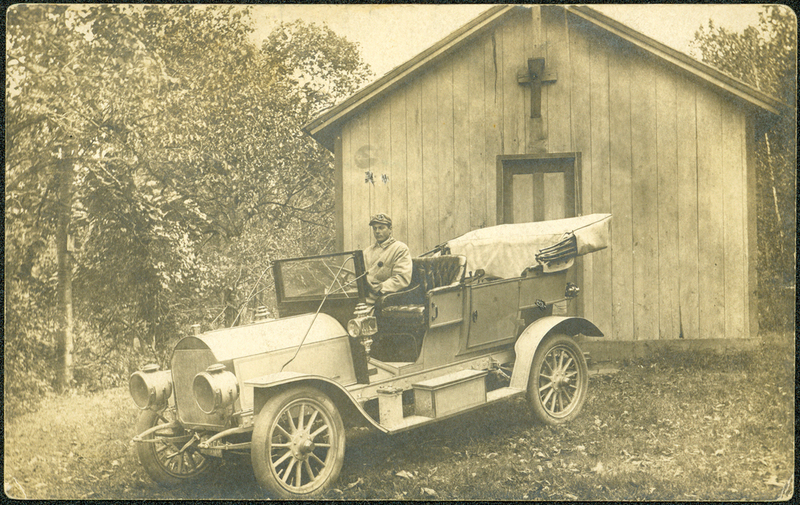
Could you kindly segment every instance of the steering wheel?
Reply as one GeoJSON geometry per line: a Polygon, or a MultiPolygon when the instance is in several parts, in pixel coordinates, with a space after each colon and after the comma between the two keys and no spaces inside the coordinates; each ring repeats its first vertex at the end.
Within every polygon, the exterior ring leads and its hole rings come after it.
{"type": "Polygon", "coordinates": [[[355,271],[344,267],[349,259],[348,258],[341,266],[332,268],[326,264],[325,265],[329,272],[334,278],[334,291],[342,293],[348,298],[352,295],[347,291],[350,289],[358,289],[351,284],[357,279],[356,273],[355,271]]]}
{"type": "Polygon", "coordinates": [[[347,269],[342,269],[340,273],[339,277],[345,285],[353,282],[356,278],[356,274],[354,271],[347,269]]]}

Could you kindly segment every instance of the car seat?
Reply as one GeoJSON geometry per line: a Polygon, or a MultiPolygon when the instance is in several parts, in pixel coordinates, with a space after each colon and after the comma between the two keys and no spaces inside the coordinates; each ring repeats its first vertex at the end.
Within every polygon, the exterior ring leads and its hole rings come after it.
{"type": "Polygon", "coordinates": [[[413,258],[412,278],[408,287],[398,292],[385,295],[376,301],[375,312],[379,331],[384,342],[376,347],[377,354],[372,353],[377,357],[387,354],[397,354],[391,361],[414,361],[418,357],[423,337],[428,325],[428,299],[432,291],[459,286],[464,278],[466,266],[466,257],[459,255],[441,255],[443,256],[413,258]],[[397,351],[402,348],[402,352],[391,352],[390,347],[397,351]]]}

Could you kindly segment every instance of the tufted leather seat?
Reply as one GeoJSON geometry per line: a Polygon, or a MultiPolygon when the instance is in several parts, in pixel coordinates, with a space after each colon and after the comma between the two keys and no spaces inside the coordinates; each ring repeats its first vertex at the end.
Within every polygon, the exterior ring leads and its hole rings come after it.
{"type": "Polygon", "coordinates": [[[425,325],[426,318],[425,309],[425,305],[391,305],[393,306],[384,307],[381,312],[381,318],[388,329],[393,332],[398,331],[413,331],[425,325]]]}
{"type": "Polygon", "coordinates": [[[414,271],[417,275],[422,285],[425,292],[429,291],[436,288],[452,285],[456,285],[463,280],[466,260],[465,256],[452,256],[446,255],[437,257],[423,258],[417,258],[413,260],[414,266],[414,271]]]}
{"type": "Polygon", "coordinates": [[[386,295],[380,298],[376,304],[379,328],[386,328],[389,332],[423,329],[427,322],[426,305],[426,294],[434,289],[449,286],[457,286],[464,278],[466,260],[465,256],[445,255],[443,256],[413,258],[412,278],[409,287],[399,292],[386,295]]]}
{"type": "Polygon", "coordinates": [[[444,255],[442,256],[413,258],[412,278],[409,287],[396,293],[391,293],[378,299],[376,303],[376,315],[379,329],[383,335],[382,342],[376,342],[374,356],[391,360],[414,361],[418,356],[428,320],[426,297],[429,292],[435,289],[458,285],[464,280],[466,257],[458,255],[444,255]],[[384,349],[386,346],[395,350],[384,349]]]}

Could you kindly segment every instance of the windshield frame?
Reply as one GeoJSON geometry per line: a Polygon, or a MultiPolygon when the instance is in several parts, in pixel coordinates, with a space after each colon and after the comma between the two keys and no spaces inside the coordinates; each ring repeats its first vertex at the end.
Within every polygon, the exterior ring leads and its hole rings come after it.
{"type": "MultiPolygon", "coordinates": [[[[341,257],[341,261],[336,261],[337,268],[347,262],[344,266],[347,270],[354,269],[357,279],[354,284],[357,288],[357,294],[348,294],[341,292],[335,292],[328,295],[328,300],[339,299],[356,299],[363,300],[366,296],[366,284],[364,275],[365,270],[362,250],[355,250],[328,254],[284,259],[274,261],[273,272],[277,302],[280,305],[286,302],[322,300],[325,296],[324,291],[329,286],[323,286],[319,294],[309,295],[295,295],[287,294],[287,287],[285,283],[288,279],[290,265],[322,259],[341,257]]],[[[339,286],[334,285],[334,290],[339,286]]]]}

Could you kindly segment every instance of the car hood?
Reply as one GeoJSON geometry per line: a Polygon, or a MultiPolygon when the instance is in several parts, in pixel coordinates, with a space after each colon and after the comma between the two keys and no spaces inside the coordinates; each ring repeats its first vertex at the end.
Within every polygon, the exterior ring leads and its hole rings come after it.
{"type": "Polygon", "coordinates": [[[263,354],[299,346],[302,341],[304,345],[347,336],[345,329],[332,317],[323,313],[316,314],[307,314],[211,331],[200,335],[185,337],[177,343],[175,350],[209,348],[218,362],[255,355],[263,354]]]}

